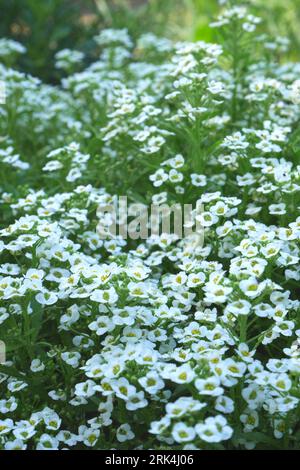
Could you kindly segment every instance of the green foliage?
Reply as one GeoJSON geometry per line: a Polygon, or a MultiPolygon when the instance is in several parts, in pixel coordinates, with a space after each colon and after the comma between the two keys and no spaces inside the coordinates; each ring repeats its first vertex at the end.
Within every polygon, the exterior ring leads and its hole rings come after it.
{"type": "MultiPolygon", "coordinates": [[[[54,56],[57,51],[65,48],[80,49],[88,53],[88,61],[93,58],[92,38],[104,25],[116,28],[127,28],[132,37],[136,38],[146,31],[151,31],[162,36],[182,39],[215,41],[215,33],[208,25],[219,9],[218,0],[84,0],[45,0],[41,1],[31,0],[0,0],[0,11],[4,13],[0,25],[0,37],[7,37],[19,41],[28,48],[26,56],[19,57],[18,66],[23,70],[50,82],[57,81],[60,75],[54,68],[54,56]]],[[[287,36],[291,42],[290,57],[295,58],[299,57],[300,52],[300,41],[298,32],[300,23],[300,10],[298,6],[298,0],[270,0],[266,2],[262,0],[255,0],[252,4],[254,12],[263,17],[265,22],[264,31],[269,31],[273,36],[282,35],[287,36]]]]}
{"type": "MultiPolygon", "coordinates": [[[[21,42],[27,49],[27,54],[19,59],[18,64],[21,69],[47,81],[54,81],[57,77],[54,67],[54,56],[55,52],[66,47],[75,48],[88,48],[87,41],[93,36],[94,27],[86,27],[83,22],[80,22],[84,10],[81,3],[71,0],[44,0],[40,1],[32,0],[0,0],[0,11],[3,12],[2,20],[0,24],[0,37],[9,37],[21,42]]],[[[87,8],[87,12],[95,13],[95,8],[93,0],[87,0],[84,4],[87,8]]]]}
{"type": "MultiPolygon", "coordinates": [[[[0,38],[0,76],[6,86],[6,99],[0,103],[0,337],[6,344],[7,362],[0,365],[0,449],[168,449],[172,450],[299,449],[300,383],[300,165],[300,64],[292,60],[285,41],[277,35],[271,40],[272,21],[266,17],[276,4],[216,11],[216,2],[181,1],[182,18],[175,9],[176,2],[161,2],[96,1],[97,17],[110,28],[77,32],[75,13],[82,13],[77,2],[64,11],[67,2],[28,2],[6,4],[17,8],[10,25],[18,12],[31,28],[23,38],[29,53],[17,42],[0,38]],[[151,231],[157,220],[147,219],[135,236],[103,233],[100,229],[110,227],[115,215],[109,210],[120,195],[127,197],[128,209],[119,207],[119,222],[132,222],[143,206],[149,216],[153,206],[193,208],[184,227],[193,229],[192,236],[165,230],[158,234],[151,231]],[[51,62],[58,46],[65,48],[55,58],[56,73],[51,62]],[[253,14],[259,10],[265,13],[263,22],[253,14]],[[46,83],[62,74],[64,78],[55,84],[46,83]],[[43,81],[27,74],[24,70],[45,77],[43,81]],[[162,37],[161,32],[175,36],[177,41],[162,37]],[[207,28],[213,14],[217,14],[211,30],[207,28]],[[191,36],[194,41],[178,41],[191,36]]],[[[229,0],[227,6],[240,3],[229,0]]]]}

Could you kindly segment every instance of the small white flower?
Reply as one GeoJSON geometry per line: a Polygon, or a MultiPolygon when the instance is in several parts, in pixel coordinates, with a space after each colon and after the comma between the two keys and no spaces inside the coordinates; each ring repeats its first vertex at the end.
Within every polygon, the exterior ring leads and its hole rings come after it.
{"type": "Polygon", "coordinates": [[[180,443],[184,442],[188,442],[192,441],[195,437],[196,433],[193,427],[187,426],[183,423],[176,423],[173,428],[172,432],[172,436],[176,442],[180,443]]]}
{"type": "Polygon", "coordinates": [[[121,425],[117,430],[116,435],[118,441],[122,443],[132,439],[135,437],[134,434],[131,429],[130,425],[126,423],[126,424],[121,425]]]}

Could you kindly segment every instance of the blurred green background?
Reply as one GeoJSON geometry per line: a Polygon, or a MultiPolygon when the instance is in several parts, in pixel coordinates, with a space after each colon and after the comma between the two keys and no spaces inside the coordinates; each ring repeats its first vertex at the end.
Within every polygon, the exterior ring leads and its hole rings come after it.
{"type": "MultiPolygon", "coordinates": [[[[159,35],[180,39],[194,40],[199,39],[213,41],[215,32],[209,27],[209,23],[219,11],[220,7],[217,0],[0,0],[0,37],[8,37],[19,41],[27,47],[28,53],[20,57],[18,64],[19,68],[43,79],[48,82],[54,82],[60,77],[54,66],[54,53],[64,48],[79,49],[86,53],[89,61],[93,59],[94,48],[92,38],[98,31],[104,27],[128,28],[132,36],[135,37],[147,31],[151,31],[159,35]]],[[[251,3],[254,13],[264,18],[263,30],[276,36],[280,35],[287,36],[291,42],[290,54],[294,60],[300,57],[300,0],[247,0],[240,3],[251,3]]]]}

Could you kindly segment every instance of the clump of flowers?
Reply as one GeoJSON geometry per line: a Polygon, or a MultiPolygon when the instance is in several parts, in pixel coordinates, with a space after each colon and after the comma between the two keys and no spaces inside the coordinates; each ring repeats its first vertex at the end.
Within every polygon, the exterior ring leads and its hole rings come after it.
{"type": "MultiPolygon", "coordinates": [[[[64,78],[58,89],[1,64],[0,69],[7,86],[6,102],[0,109],[0,142],[1,192],[0,338],[6,343],[6,362],[0,366],[0,449],[98,449],[297,449],[300,442],[300,363],[299,242],[300,238],[299,87],[300,64],[278,62],[278,41],[266,43],[266,38],[255,33],[261,22],[245,6],[227,6],[213,25],[220,32],[220,44],[175,42],[146,33],[135,42],[125,30],[104,30],[94,39],[100,58],[82,71],[64,78]],[[97,208],[111,203],[117,195],[127,195],[131,204],[201,204],[203,211],[192,218],[191,225],[200,222],[204,232],[204,246],[164,232],[145,239],[102,238],[98,232],[99,215],[97,208]]],[[[64,50],[57,55],[57,66],[69,70],[84,59],[80,52],[64,50]]],[[[1,40],[1,55],[23,49],[1,40]]]]}

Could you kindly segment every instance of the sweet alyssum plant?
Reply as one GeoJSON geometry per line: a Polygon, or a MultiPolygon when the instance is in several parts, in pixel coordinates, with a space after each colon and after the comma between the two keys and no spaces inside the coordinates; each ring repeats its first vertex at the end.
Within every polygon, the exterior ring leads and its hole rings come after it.
{"type": "MultiPolygon", "coordinates": [[[[295,449],[300,447],[300,390],[299,249],[300,219],[299,214],[300,64],[281,62],[288,44],[281,37],[273,41],[258,32],[261,20],[236,2],[228,2],[213,26],[219,34],[219,44],[174,42],[147,33],[134,42],[125,30],[103,30],[95,39],[95,48],[99,48],[99,60],[84,70],[80,51],[63,51],[57,55],[58,67],[73,72],[62,80],[61,87],[53,87],[2,64],[0,70],[6,86],[6,103],[0,106],[1,223],[0,310],[0,338],[6,343],[6,362],[0,366],[0,447],[7,450],[22,449],[295,449]],[[203,247],[165,233],[145,240],[101,239],[96,229],[99,220],[97,208],[109,203],[117,195],[126,195],[132,203],[202,204],[205,210],[198,216],[205,231],[203,247]]],[[[10,66],[16,53],[24,53],[22,47],[2,39],[0,55],[10,66]]]]}

